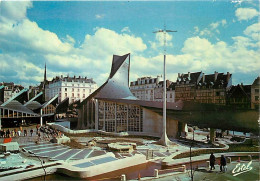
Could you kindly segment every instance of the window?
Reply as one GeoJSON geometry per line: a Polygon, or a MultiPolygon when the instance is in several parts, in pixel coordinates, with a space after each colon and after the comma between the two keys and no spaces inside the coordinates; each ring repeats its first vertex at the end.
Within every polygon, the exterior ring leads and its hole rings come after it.
{"type": "Polygon", "coordinates": [[[67,91],[67,88],[65,88],[65,91],[67,91]]]}
{"type": "Polygon", "coordinates": [[[72,97],[74,97],[74,93],[72,93],[72,97]]]}
{"type": "Polygon", "coordinates": [[[90,88],[89,93],[91,93],[91,89],[90,88]]]}
{"type": "Polygon", "coordinates": [[[74,92],[74,88],[72,88],[73,93],[74,92]]]}
{"type": "Polygon", "coordinates": [[[219,96],[220,94],[220,92],[216,92],[216,96],[219,96]]]}
{"type": "Polygon", "coordinates": [[[259,89],[255,89],[255,93],[259,93],[259,89]]]}
{"type": "Polygon", "coordinates": [[[80,84],[78,84],[78,87],[80,87],[80,84]]]}
{"type": "Polygon", "coordinates": [[[255,101],[259,101],[259,96],[255,96],[255,101]]]}
{"type": "Polygon", "coordinates": [[[72,84],[72,87],[74,87],[74,84],[72,84]]]}
{"type": "Polygon", "coordinates": [[[78,92],[80,92],[80,89],[78,89],[78,92]]]}
{"type": "Polygon", "coordinates": [[[65,93],[65,97],[67,97],[67,93],[65,93]]]}
{"type": "Polygon", "coordinates": [[[85,98],[85,94],[83,94],[83,98],[85,98]]]}
{"type": "Polygon", "coordinates": [[[85,89],[83,89],[83,92],[85,92],[85,89]]]}
{"type": "Polygon", "coordinates": [[[80,96],[80,94],[78,94],[78,99],[80,96]]]}

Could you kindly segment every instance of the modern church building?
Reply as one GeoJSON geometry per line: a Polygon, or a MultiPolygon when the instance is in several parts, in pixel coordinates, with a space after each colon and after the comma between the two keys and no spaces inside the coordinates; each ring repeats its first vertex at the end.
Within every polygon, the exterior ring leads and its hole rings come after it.
{"type": "MultiPolygon", "coordinates": [[[[127,132],[140,135],[161,136],[162,134],[162,115],[152,110],[157,109],[162,109],[163,104],[160,102],[139,100],[130,92],[129,86],[130,53],[122,56],[114,55],[110,74],[106,82],[81,103],[79,111],[78,129],[90,129],[103,130],[109,132],[127,132]]],[[[177,137],[178,130],[184,132],[185,124],[181,123],[179,125],[178,121],[171,119],[167,119],[167,134],[171,137],[177,137]]],[[[166,107],[176,110],[180,110],[181,106],[180,103],[168,103],[166,107]]]]}

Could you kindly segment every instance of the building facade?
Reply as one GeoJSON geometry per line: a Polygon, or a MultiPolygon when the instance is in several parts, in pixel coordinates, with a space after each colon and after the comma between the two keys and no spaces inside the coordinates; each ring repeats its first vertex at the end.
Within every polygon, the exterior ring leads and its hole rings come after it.
{"type": "Polygon", "coordinates": [[[175,87],[175,101],[182,100],[199,102],[200,103],[208,103],[220,105],[226,105],[226,103],[227,91],[231,88],[232,82],[232,75],[228,71],[227,74],[215,72],[214,74],[205,75],[205,74],[201,72],[197,72],[193,73],[188,72],[188,74],[178,74],[177,83],[175,87]]]}
{"type": "Polygon", "coordinates": [[[24,87],[20,85],[16,85],[12,82],[4,82],[0,83],[0,87],[1,86],[3,85],[4,87],[4,102],[5,102],[12,97],[18,93],[22,90],[24,89],[24,87]]]}
{"type": "Polygon", "coordinates": [[[94,82],[92,78],[90,79],[86,77],[75,77],[77,76],[72,77],[66,76],[68,77],[58,76],[51,81],[50,80],[46,86],[45,84],[45,100],[48,100],[58,94],[59,96],[58,98],[59,102],[63,101],[65,98],[69,98],[69,103],[72,103],[77,100],[83,101],[86,98],[97,89],[97,85],[96,82],[94,82]]]}
{"type": "Polygon", "coordinates": [[[260,77],[258,76],[254,81],[251,87],[251,107],[252,109],[256,109],[259,110],[259,103],[260,105],[259,97],[260,81],[260,77]]]}
{"type": "MultiPolygon", "coordinates": [[[[168,80],[166,80],[166,101],[169,102],[175,102],[175,90],[174,83],[168,80]]],[[[163,94],[164,84],[163,86],[164,82],[162,81],[160,81],[157,85],[154,90],[154,101],[162,102],[163,100],[163,94]]]]}
{"type": "Polygon", "coordinates": [[[232,86],[230,90],[228,91],[227,96],[227,105],[229,105],[233,107],[235,109],[250,109],[251,107],[251,85],[247,85],[239,84],[235,86],[232,86]]]}
{"type": "Polygon", "coordinates": [[[154,95],[155,95],[154,91],[155,87],[159,84],[160,81],[162,81],[162,76],[157,76],[156,78],[148,77],[146,77],[138,78],[137,81],[134,81],[130,83],[130,90],[134,96],[141,100],[152,101],[154,100],[154,95]]]}
{"type": "Polygon", "coordinates": [[[175,92],[175,101],[182,100],[190,101],[194,101],[196,93],[196,89],[199,82],[202,77],[202,72],[198,72],[192,73],[188,72],[188,74],[182,74],[178,73],[178,76],[176,81],[175,92]]]}
{"type": "MultiPolygon", "coordinates": [[[[137,81],[134,81],[130,83],[130,90],[135,97],[141,100],[150,101],[157,101],[162,102],[163,100],[163,80],[162,76],[157,76],[156,78],[148,77],[146,77],[138,78],[137,81]]],[[[171,86],[172,81],[166,80],[166,84],[167,94],[166,93],[167,98],[167,102],[174,102],[175,94],[174,86],[171,86]]]]}

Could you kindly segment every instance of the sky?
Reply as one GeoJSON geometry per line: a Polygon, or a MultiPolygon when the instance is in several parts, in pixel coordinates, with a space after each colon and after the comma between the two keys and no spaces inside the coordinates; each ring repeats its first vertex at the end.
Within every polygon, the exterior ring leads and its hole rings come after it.
{"type": "Polygon", "coordinates": [[[53,77],[62,75],[90,77],[100,85],[109,77],[113,55],[131,54],[130,81],[133,81],[140,77],[148,76],[155,77],[163,74],[163,33],[152,33],[164,28],[178,31],[166,35],[166,44],[167,56],[166,60],[167,72],[166,78],[175,82],[178,73],[196,72],[201,71],[207,74],[211,74],[215,71],[223,73],[231,72],[233,85],[240,83],[251,84],[260,73],[260,48],[259,35],[260,29],[259,16],[259,2],[255,0],[239,2],[235,0],[187,1],[101,1],[95,2],[79,1],[1,1],[0,2],[0,82],[13,82],[24,86],[37,85],[43,80],[45,62],[47,66],[47,77],[50,81],[53,77]]]}

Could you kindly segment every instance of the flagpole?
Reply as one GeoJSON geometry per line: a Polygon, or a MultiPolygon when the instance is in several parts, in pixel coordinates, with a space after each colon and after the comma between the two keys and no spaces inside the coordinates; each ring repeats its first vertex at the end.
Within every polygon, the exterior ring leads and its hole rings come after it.
{"type": "Polygon", "coordinates": [[[164,77],[163,90],[163,127],[161,139],[158,141],[164,146],[169,146],[167,145],[171,142],[170,141],[167,136],[166,123],[166,92],[166,33],[171,32],[178,32],[176,31],[170,30],[166,30],[166,26],[164,23],[164,28],[163,30],[159,30],[152,33],[163,33],[164,35],[164,61],[163,70],[164,74],[163,79],[164,77]]]}

